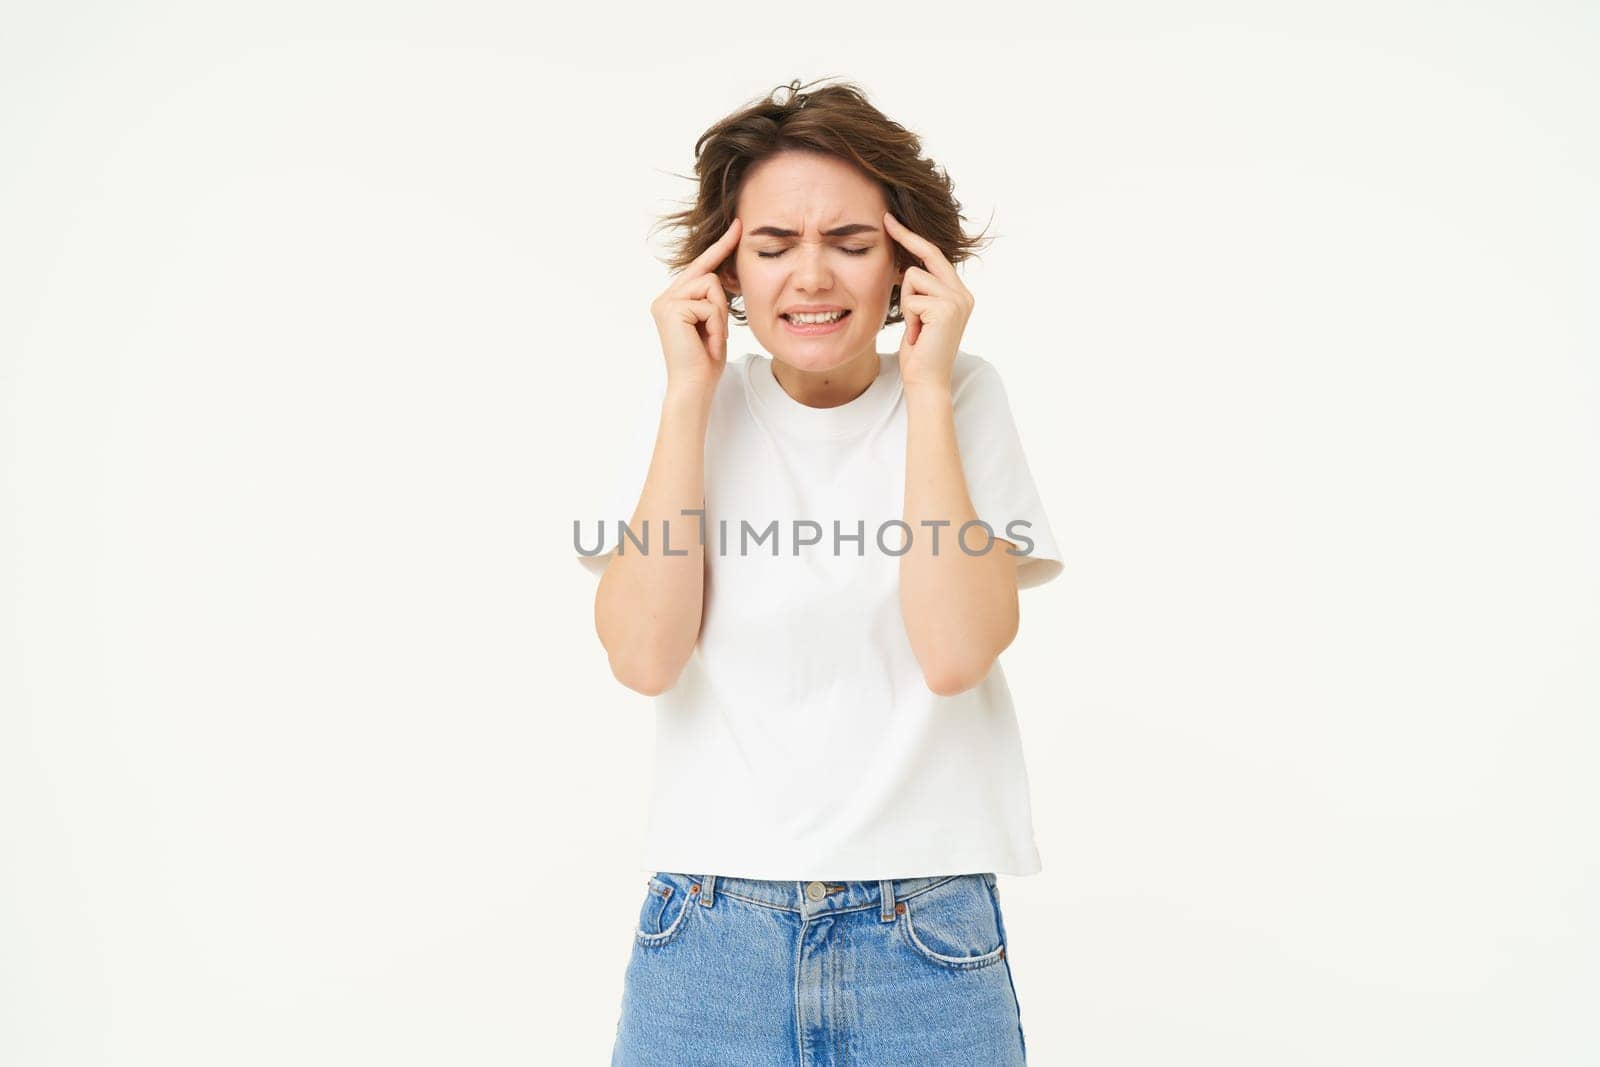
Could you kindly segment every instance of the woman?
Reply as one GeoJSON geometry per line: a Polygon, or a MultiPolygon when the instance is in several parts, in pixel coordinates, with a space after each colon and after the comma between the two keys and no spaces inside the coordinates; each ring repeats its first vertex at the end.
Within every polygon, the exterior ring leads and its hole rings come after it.
{"type": "Polygon", "coordinates": [[[994,365],[957,348],[974,301],[952,267],[974,250],[946,175],[921,155],[920,142],[845,83],[802,92],[799,82],[718,122],[696,143],[698,199],[667,221],[683,227],[672,284],[651,305],[667,368],[659,416],[584,562],[600,575],[594,621],[616,679],[655,700],[655,767],[643,869],[650,872],[625,980],[614,1065],[1022,1064],[1024,1045],[995,876],[1039,871],[1016,718],[997,658],[1018,630],[1018,589],[1050,580],[1063,568],[994,365]],[[767,354],[727,361],[728,318],[747,324],[767,354]],[[880,329],[906,323],[898,353],[876,352],[880,329]]]}

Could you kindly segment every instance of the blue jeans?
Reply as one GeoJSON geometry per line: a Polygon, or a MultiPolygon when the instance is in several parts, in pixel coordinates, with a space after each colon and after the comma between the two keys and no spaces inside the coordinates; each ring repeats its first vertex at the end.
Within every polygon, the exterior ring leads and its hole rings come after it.
{"type": "Polygon", "coordinates": [[[659,872],[648,879],[626,974],[612,1067],[935,1067],[941,1065],[1000,1067],[1025,1063],[1025,1047],[994,873],[979,873],[873,881],[777,881],[659,872]]]}

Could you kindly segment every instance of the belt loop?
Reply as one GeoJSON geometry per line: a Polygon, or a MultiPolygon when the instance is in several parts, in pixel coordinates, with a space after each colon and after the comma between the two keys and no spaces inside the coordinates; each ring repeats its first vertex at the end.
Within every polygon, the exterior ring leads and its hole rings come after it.
{"type": "Polygon", "coordinates": [[[894,921],[896,910],[894,888],[894,883],[892,879],[882,879],[880,883],[880,893],[881,899],[880,920],[884,922],[894,921]]]}
{"type": "Polygon", "coordinates": [[[706,907],[712,907],[713,901],[716,875],[703,875],[701,882],[701,892],[699,896],[699,904],[706,907]]]}

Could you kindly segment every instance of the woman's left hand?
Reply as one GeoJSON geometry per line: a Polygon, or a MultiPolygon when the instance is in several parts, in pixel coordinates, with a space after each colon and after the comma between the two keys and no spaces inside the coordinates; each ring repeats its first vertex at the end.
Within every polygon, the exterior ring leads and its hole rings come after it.
{"type": "Polygon", "coordinates": [[[901,282],[900,303],[906,327],[899,358],[901,377],[906,386],[933,386],[950,389],[953,366],[961,338],[976,301],[937,246],[907,228],[887,210],[884,215],[887,233],[928,268],[908,267],[901,282]]]}

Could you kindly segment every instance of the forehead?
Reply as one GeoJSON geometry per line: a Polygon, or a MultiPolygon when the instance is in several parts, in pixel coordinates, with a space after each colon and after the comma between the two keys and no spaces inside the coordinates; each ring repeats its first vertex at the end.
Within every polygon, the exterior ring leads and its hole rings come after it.
{"type": "Polygon", "coordinates": [[[738,212],[748,230],[768,224],[802,230],[806,225],[824,226],[841,221],[879,224],[887,204],[881,188],[855,166],[839,158],[815,153],[791,151],[764,160],[748,171],[739,197],[738,212]]]}

